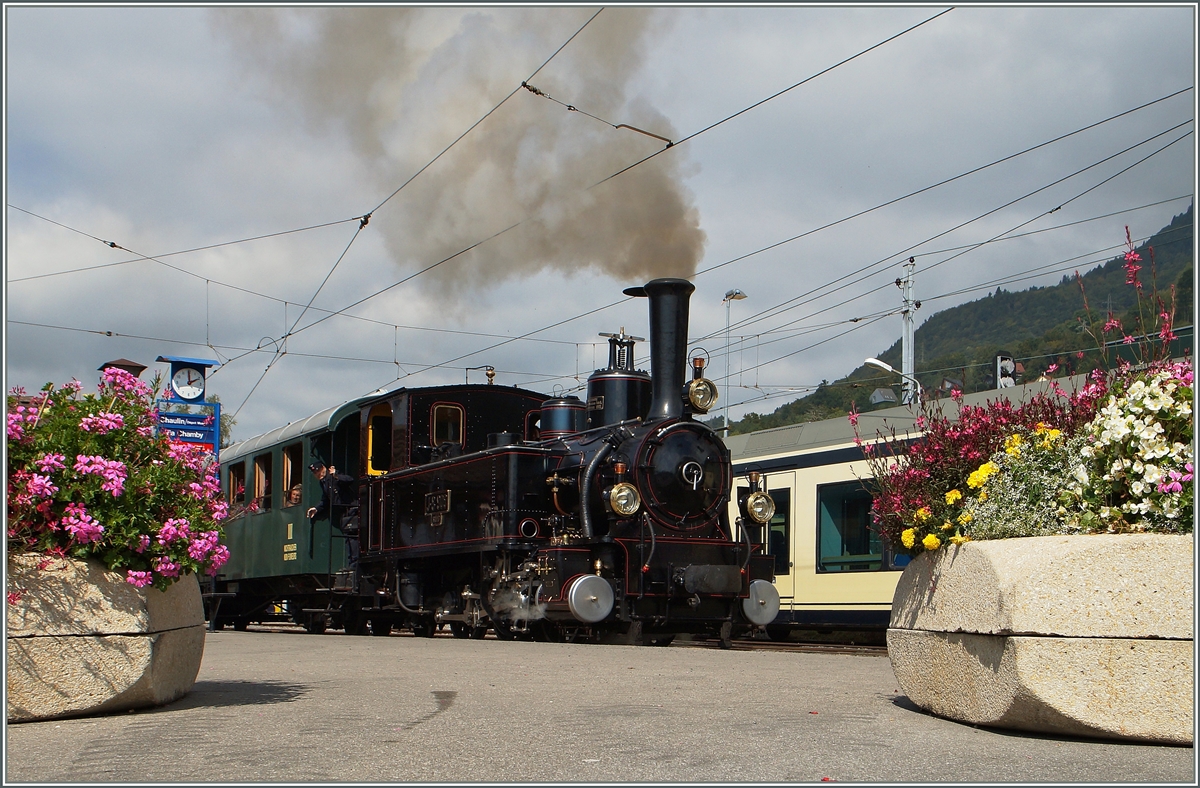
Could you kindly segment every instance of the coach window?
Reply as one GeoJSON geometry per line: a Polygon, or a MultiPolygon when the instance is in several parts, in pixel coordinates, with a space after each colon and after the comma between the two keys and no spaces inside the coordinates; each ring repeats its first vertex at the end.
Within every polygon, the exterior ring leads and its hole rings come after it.
{"type": "Polygon", "coordinates": [[[880,535],[871,528],[871,514],[872,496],[859,481],[818,486],[817,568],[819,572],[878,571],[883,568],[883,547],[880,535]]]}
{"type": "Polygon", "coordinates": [[[254,498],[259,510],[268,510],[272,508],[272,487],[273,477],[272,454],[263,454],[254,458],[254,498]]]}
{"type": "Polygon", "coordinates": [[[302,446],[299,442],[285,447],[282,451],[283,466],[282,471],[282,489],[284,496],[286,506],[288,492],[295,486],[303,483],[302,463],[302,446]]]}
{"type": "Polygon", "coordinates": [[[368,421],[368,444],[367,471],[368,475],[376,476],[385,474],[389,471],[392,457],[392,412],[391,407],[387,402],[375,404],[369,412],[368,421]]]}
{"type": "Polygon", "coordinates": [[[228,500],[232,508],[245,503],[246,499],[245,485],[246,475],[244,462],[239,462],[229,466],[227,484],[228,500]]]}
{"type": "Polygon", "coordinates": [[[446,442],[462,445],[464,414],[463,409],[457,405],[445,404],[433,405],[431,425],[432,437],[432,445],[439,446],[446,442]]]}

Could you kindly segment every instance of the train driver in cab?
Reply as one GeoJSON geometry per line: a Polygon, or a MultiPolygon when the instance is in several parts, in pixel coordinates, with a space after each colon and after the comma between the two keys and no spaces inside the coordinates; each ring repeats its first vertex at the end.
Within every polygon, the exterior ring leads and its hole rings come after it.
{"type": "Polygon", "coordinates": [[[355,480],[350,475],[337,473],[336,468],[326,467],[323,462],[315,461],[309,467],[319,483],[322,491],[320,503],[315,507],[310,507],[307,511],[307,515],[310,520],[327,518],[345,535],[348,552],[348,567],[353,568],[357,565],[359,556],[359,530],[358,503],[355,480]]]}

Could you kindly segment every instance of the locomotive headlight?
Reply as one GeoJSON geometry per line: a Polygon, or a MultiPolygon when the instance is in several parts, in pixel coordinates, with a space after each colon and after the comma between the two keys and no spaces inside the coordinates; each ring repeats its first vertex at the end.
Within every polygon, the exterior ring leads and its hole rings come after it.
{"type": "Polygon", "coordinates": [[[623,482],[613,486],[608,494],[608,502],[611,509],[620,516],[629,517],[636,513],[641,505],[640,496],[635,487],[631,484],[623,482]]]}
{"type": "Polygon", "coordinates": [[[746,509],[751,519],[760,524],[766,524],[771,520],[775,513],[775,503],[768,493],[759,491],[751,494],[746,501],[746,509]]]}
{"type": "Polygon", "coordinates": [[[694,410],[705,414],[714,405],[718,398],[718,393],[715,383],[702,377],[688,382],[688,400],[694,410]]]}

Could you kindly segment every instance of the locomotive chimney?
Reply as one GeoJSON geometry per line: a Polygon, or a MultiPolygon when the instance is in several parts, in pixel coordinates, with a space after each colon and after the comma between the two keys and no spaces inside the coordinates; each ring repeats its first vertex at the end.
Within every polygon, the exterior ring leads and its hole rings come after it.
{"type": "Polygon", "coordinates": [[[628,288],[623,292],[627,295],[650,298],[649,311],[651,354],[652,401],[647,420],[679,418],[683,413],[682,393],[685,380],[685,375],[690,294],[695,290],[695,286],[685,279],[661,278],[650,281],[642,287],[628,288]]]}

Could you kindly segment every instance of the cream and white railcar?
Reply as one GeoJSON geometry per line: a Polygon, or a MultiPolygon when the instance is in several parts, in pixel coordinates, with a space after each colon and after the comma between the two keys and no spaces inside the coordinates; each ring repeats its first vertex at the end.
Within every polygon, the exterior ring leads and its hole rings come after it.
{"type": "MultiPolygon", "coordinates": [[[[843,417],[726,437],[733,464],[735,490],[730,510],[730,522],[737,520],[737,500],[749,487],[748,473],[756,471],[763,475],[759,485],[771,493],[777,509],[763,536],[763,550],[775,558],[775,584],[780,596],[780,613],[767,629],[772,636],[783,637],[791,628],[822,631],[886,629],[894,591],[908,556],[897,555],[871,526],[870,472],[849,420],[843,417]]],[[[879,433],[918,438],[913,409],[901,406],[859,414],[859,433],[866,442],[875,443],[879,433]]],[[[1042,382],[966,395],[963,404],[978,405],[1001,399],[1019,402],[1050,390],[1052,383],[1042,382]]],[[[1058,380],[1069,393],[1086,382],[1083,375],[1058,380]]],[[[959,408],[949,397],[941,403],[945,416],[955,418],[959,408]]]]}

